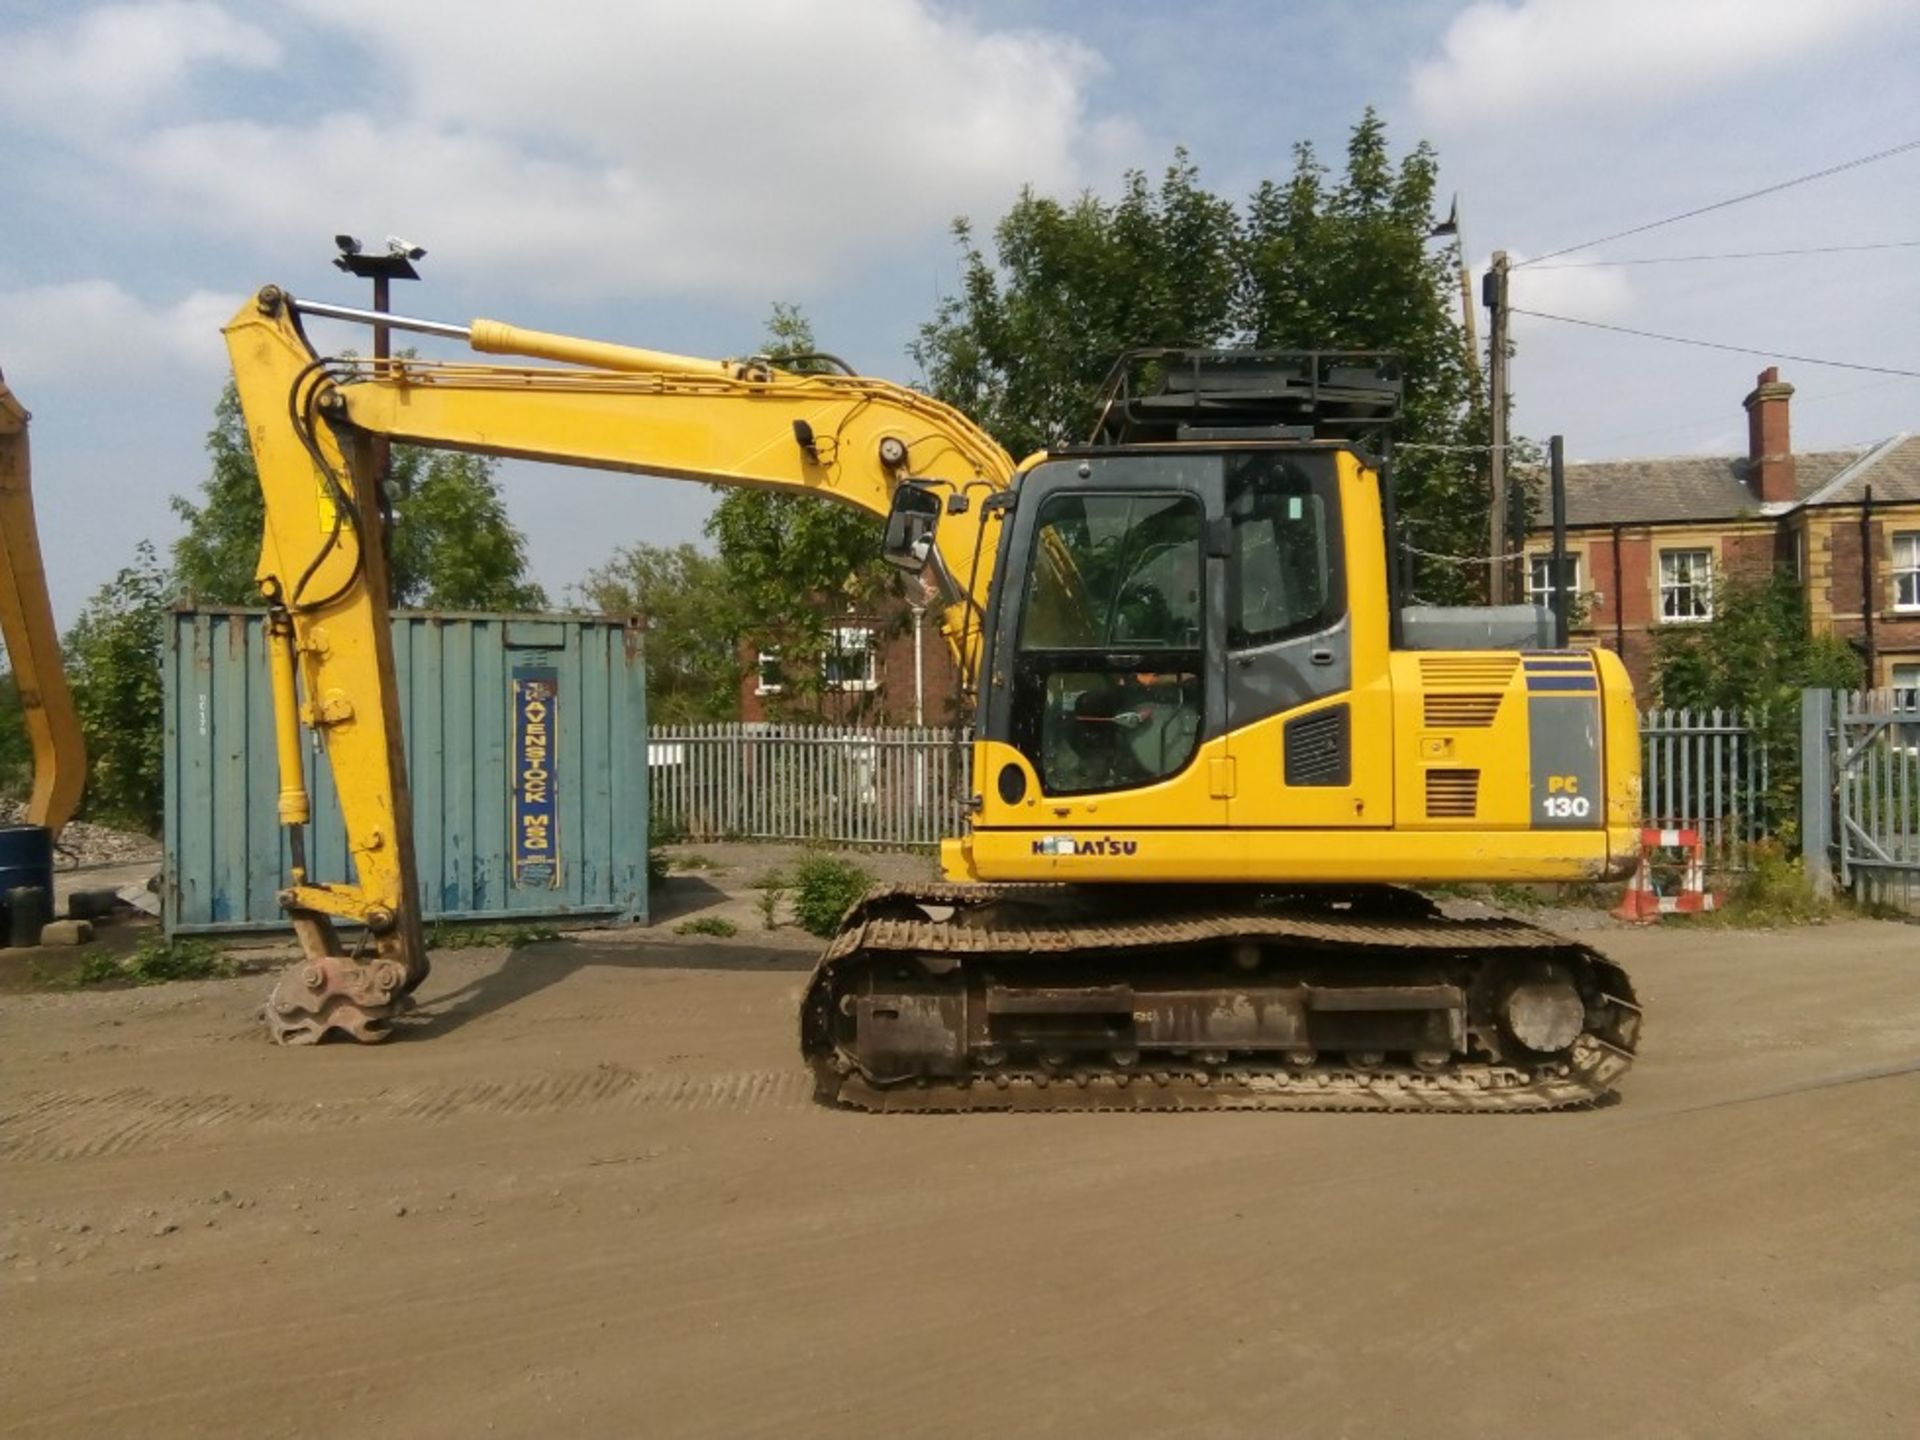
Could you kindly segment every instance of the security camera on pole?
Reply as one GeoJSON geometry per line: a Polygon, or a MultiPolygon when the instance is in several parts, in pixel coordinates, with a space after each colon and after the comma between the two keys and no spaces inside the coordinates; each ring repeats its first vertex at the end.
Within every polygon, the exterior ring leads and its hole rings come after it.
{"type": "MultiPolygon", "coordinates": [[[[338,269],[373,281],[373,311],[384,314],[390,311],[390,282],[395,279],[417,280],[419,276],[412,262],[423,259],[426,253],[424,248],[395,236],[387,237],[385,254],[367,254],[362,243],[350,234],[341,233],[334,237],[339,254],[333,262],[338,269]]],[[[388,326],[376,324],[373,328],[373,354],[376,374],[385,379],[390,351],[388,326]]],[[[375,472],[379,482],[383,487],[389,477],[390,443],[383,435],[373,439],[375,472]]]]}

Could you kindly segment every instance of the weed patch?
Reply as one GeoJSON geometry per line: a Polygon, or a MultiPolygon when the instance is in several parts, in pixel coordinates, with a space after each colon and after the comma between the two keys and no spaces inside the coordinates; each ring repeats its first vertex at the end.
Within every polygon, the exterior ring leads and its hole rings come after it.
{"type": "Polygon", "coordinates": [[[739,928],[731,921],[719,916],[702,916],[686,920],[676,925],[674,933],[678,935],[707,935],[725,938],[735,936],[739,928]]]}
{"type": "Polygon", "coordinates": [[[134,949],[118,956],[97,953],[87,956],[68,978],[76,989],[111,984],[152,985],[182,980],[225,979],[242,973],[241,967],[216,945],[203,941],[181,938],[170,943],[157,933],[144,938],[134,949]]]}

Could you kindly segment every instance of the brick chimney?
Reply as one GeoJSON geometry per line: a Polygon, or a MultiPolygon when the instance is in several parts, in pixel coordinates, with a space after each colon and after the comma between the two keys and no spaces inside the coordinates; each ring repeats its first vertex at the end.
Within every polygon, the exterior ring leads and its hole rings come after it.
{"type": "Polygon", "coordinates": [[[1797,499],[1795,462],[1791,447],[1789,421],[1789,404],[1794,387],[1779,379],[1778,367],[1769,367],[1758,376],[1756,387],[1743,401],[1749,417],[1749,460],[1748,483],[1761,502],[1790,502],[1797,499]]]}

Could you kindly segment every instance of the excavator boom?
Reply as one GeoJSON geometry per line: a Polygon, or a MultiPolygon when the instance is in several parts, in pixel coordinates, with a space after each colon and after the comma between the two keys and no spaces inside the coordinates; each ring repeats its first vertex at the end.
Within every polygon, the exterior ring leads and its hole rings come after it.
{"type": "Polygon", "coordinates": [[[49,828],[56,836],[78,807],[85,781],[85,754],[82,734],[63,666],[40,549],[32,497],[28,431],[29,415],[0,376],[0,628],[35,758],[33,784],[25,815],[26,824],[49,828]]]}
{"type": "Polygon", "coordinates": [[[947,514],[928,559],[942,630],[968,674],[977,664],[994,555],[981,541],[986,498],[1006,488],[1015,468],[1003,449],[951,407],[886,381],[850,375],[790,373],[765,360],[711,361],[530,331],[486,320],[464,327],[303,302],[268,287],[225,328],[265,500],[266,525],[256,579],[267,599],[281,782],[278,813],[293,837],[294,874],[282,895],[305,956],[281,983],[268,1015],[277,1039],[308,1043],[334,1030],[377,1041],[427,971],[413,866],[412,824],[388,626],[391,590],[380,532],[384,503],[373,459],[376,440],[817,495],[887,517],[902,486],[947,514]],[[556,362],[536,366],[320,358],[304,336],[302,314],[386,325],[466,341],[474,350],[556,362]],[[319,733],[336,779],[355,877],[322,881],[308,873],[299,841],[310,813],[301,764],[301,725],[319,733]],[[348,955],[334,922],[362,925],[369,940],[348,955]]]}

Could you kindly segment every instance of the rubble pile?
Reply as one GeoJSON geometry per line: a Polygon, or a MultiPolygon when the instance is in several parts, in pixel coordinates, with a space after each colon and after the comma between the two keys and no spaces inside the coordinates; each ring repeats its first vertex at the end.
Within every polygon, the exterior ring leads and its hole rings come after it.
{"type": "MultiPolygon", "coordinates": [[[[80,866],[121,865],[160,861],[164,855],[161,843],[150,836],[76,820],[63,828],[57,843],[56,869],[68,869],[80,866]]],[[[0,826],[25,823],[24,803],[0,798],[0,826]]]]}

